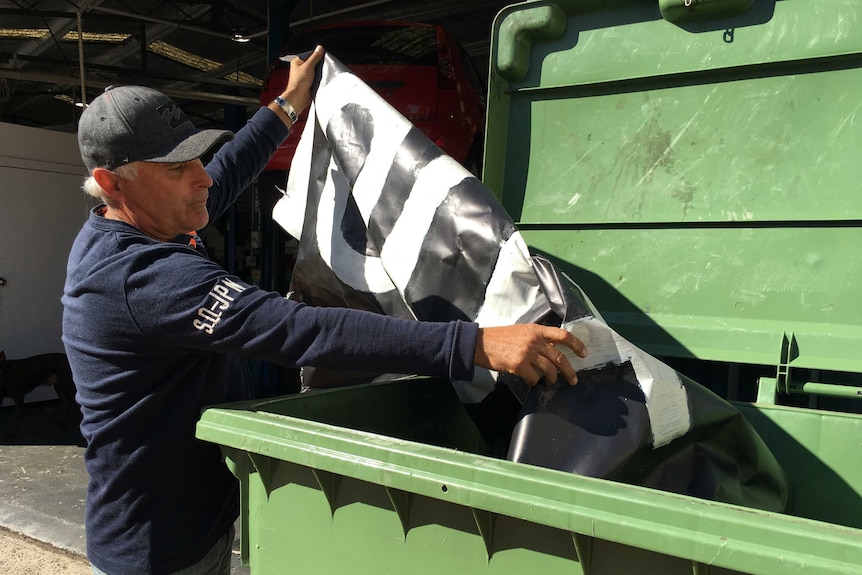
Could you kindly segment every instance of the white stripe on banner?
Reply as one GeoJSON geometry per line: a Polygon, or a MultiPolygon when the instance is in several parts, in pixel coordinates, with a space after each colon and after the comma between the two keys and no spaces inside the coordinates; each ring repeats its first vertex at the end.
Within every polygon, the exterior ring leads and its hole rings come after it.
{"type": "Polygon", "coordinates": [[[275,205],[273,211],[273,219],[288,233],[299,241],[301,237],[305,216],[310,173],[308,169],[312,162],[313,140],[313,133],[315,121],[315,105],[313,101],[309,107],[308,121],[298,144],[292,162],[292,166],[302,166],[302,169],[290,170],[290,175],[284,190],[280,190],[284,195],[275,205]]]}
{"type": "Polygon", "coordinates": [[[483,304],[475,320],[480,326],[487,327],[507,325],[514,323],[522,323],[524,317],[536,317],[540,315],[539,310],[546,310],[550,308],[550,304],[541,289],[538,278],[530,263],[529,250],[520,232],[515,232],[505,243],[500,250],[497,262],[487,287],[483,304]]]}
{"type": "Polygon", "coordinates": [[[687,392],[676,371],[633,345],[601,321],[593,317],[585,317],[566,323],[562,326],[583,342],[589,351],[587,358],[578,358],[569,348],[559,347],[576,371],[598,369],[607,364],[619,365],[626,361],[630,361],[645,397],[654,449],[688,433],[691,426],[691,415],[689,410],[687,392]]]}
{"type": "Polygon", "coordinates": [[[472,175],[464,168],[449,156],[443,155],[429,162],[420,172],[400,216],[389,235],[381,251],[381,256],[393,282],[403,298],[415,266],[419,258],[423,244],[440,205],[449,195],[450,189],[472,175]]]}
{"type": "Polygon", "coordinates": [[[353,190],[355,201],[366,222],[370,219],[371,213],[384,190],[384,185],[396,155],[404,139],[411,129],[413,125],[362,81],[352,74],[340,74],[328,83],[325,90],[319,90],[316,98],[318,118],[321,126],[327,126],[334,115],[338,114],[348,105],[359,102],[369,111],[374,120],[374,134],[370,149],[366,151],[367,157],[353,190]]]}
{"type": "Polygon", "coordinates": [[[384,293],[393,289],[393,284],[380,258],[369,257],[354,250],[345,240],[340,230],[341,224],[350,194],[350,188],[343,174],[334,161],[330,160],[327,180],[322,191],[317,216],[317,237],[320,256],[334,272],[341,281],[359,291],[375,293],[384,293]]]}

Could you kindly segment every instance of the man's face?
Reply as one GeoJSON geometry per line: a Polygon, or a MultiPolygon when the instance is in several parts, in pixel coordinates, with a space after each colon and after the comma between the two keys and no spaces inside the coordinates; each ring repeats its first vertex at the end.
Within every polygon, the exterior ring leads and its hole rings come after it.
{"type": "Polygon", "coordinates": [[[137,177],[122,181],[121,186],[125,211],[133,217],[135,227],[154,239],[168,241],[181,234],[200,229],[208,223],[209,217],[207,209],[208,190],[214,182],[205,171],[200,159],[181,163],[161,163],[137,162],[137,177]]]}

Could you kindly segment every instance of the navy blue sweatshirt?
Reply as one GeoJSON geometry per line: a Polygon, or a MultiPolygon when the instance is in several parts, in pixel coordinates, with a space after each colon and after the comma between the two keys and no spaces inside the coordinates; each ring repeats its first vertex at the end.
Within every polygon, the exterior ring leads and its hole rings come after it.
{"type": "MultiPolygon", "coordinates": [[[[167,243],[153,240],[126,223],[101,217],[95,209],[72,245],[64,294],[63,339],[78,390],[77,395],[83,414],[81,429],[86,441],[85,462],[90,478],[87,494],[86,525],[88,557],[93,564],[111,575],[168,573],[198,562],[238,516],[238,484],[224,464],[218,447],[194,438],[195,425],[204,406],[244,398],[244,386],[236,364],[236,354],[285,365],[425,374],[467,380],[472,377],[477,325],[469,323],[431,323],[403,320],[355,310],[310,307],[242,282],[209,260],[203,248],[188,235],[167,243]]],[[[224,212],[260,171],[288,131],[273,111],[262,107],[239,133],[220,149],[206,168],[213,180],[208,207],[212,221],[224,212]]]]}

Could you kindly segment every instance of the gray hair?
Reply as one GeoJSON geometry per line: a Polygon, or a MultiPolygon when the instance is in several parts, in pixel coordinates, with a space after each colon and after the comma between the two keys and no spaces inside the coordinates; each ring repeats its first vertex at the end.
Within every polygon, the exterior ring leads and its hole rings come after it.
{"type": "MultiPolygon", "coordinates": [[[[85,193],[105,203],[109,203],[109,199],[102,188],[98,183],[93,176],[88,176],[84,181],[82,188],[85,193]]],[[[116,168],[111,171],[121,179],[130,180],[135,179],[138,174],[136,162],[123,165],[116,168]]]]}

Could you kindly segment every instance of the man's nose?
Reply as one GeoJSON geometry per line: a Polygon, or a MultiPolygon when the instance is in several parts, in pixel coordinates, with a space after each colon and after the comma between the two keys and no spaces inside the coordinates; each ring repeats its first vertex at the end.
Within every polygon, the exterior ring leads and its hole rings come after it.
{"type": "Polygon", "coordinates": [[[200,159],[199,159],[194,162],[195,176],[196,181],[199,180],[202,186],[208,188],[212,187],[213,183],[212,179],[206,171],[200,159]]]}

